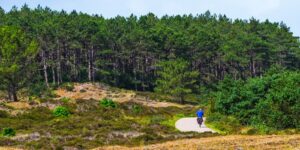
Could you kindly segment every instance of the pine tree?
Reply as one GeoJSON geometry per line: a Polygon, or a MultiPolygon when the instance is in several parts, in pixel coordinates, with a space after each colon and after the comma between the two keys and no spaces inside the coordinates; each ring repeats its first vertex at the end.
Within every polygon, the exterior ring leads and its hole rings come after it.
{"type": "Polygon", "coordinates": [[[26,36],[19,28],[15,27],[4,26],[0,28],[0,78],[2,79],[1,84],[7,89],[9,99],[14,101],[18,101],[17,95],[17,91],[25,85],[28,80],[30,76],[29,74],[33,72],[32,68],[33,66],[33,61],[37,53],[37,43],[34,41],[27,38],[26,36]]]}
{"type": "Polygon", "coordinates": [[[175,97],[180,100],[180,103],[184,103],[185,101],[184,99],[186,95],[192,93],[192,91],[196,86],[196,79],[199,75],[200,74],[196,71],[190,71],[188,68],[188,62],[185,61],[181,59],[177,59],[177,60],[164,61],[160,62],[157,66],[159,69],[157,73],[158,73],[159,77],[156,81],[157,88],[156,86],[155,91],[160,93],[169,94],[175,97]]]}

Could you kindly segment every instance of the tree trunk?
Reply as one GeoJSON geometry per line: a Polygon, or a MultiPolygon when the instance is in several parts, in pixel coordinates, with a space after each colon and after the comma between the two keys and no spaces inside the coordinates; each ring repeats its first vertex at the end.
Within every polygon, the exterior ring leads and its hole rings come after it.
{"type": "Polygon", "coordinates": [[[89,48],[88,53],[88,79],[91,83],[92,79],[92,70],[91,57],[91,51],[89,48]]]}
{"type": "Polygon", "coordinates": [[[12,95],[13,101],[16,101],[14,102],[18,101],[17,94],[15,87],[13,87],[11,93],[12,91],[12,95]]]}
{"type": "Polygon", "coordinates": [[[253,75],[255,78],[256,74],[256,64],[254,59],[253,61],[252,67],[253,69],[253,75]]]}
{"type": "Polygon", "coordinates": [[[184,96],[182,94],[180,97],[180,103],[183,104],[185,103],[184,96]]]}
{"type": "Polygon", "coordinates": [[[52,69],[52,79],[54,86],[56,84],[55,71],[53,66],[51,67],[52,69]]]}
{"type": "Polygon", "coordinates": [[[57,60],[58,58],[57,63],[57,82],[58,86],[62,81],[61,74],[61,63],[60,48],[60,44],[58,39],[57,41],[58,46],[57,55],[57,60]]]}
{"type": "Polygon", "coordinates": [[[95,79],[95,75],[94,64],[94,47],[92,44],[91,55],[91,71],[92,81],[93,83],[95,79]]]}
{"type": "Polygon", "coordinates": [[[45,82],[47,87],[49,88],[48,77],[47,71],[47,67],[45,55],[45,51],[43,49],[42,54],[43,67],[45,82]]]}
{"type": "Polygon", "coordinates": [[[51,58],[50,56],[51,61],[51,65],[52,77],[52,82],[54,86],[56,83],[56,79],[55,66],[54,53],[54,49],[52,53],[51,54],[51,58]]]}
{"type": "Polygon", "coordinates": [[[11,82],[8,88],[8,96],[11,101],[18,101],[17,94],[17,90],[15,89],[17,89],[15,85],[12,83],[11,82]]]}
{"type": "Polygon", "coordinates": [[[73,57],[74,57],[73,64],[74,78],[73,78],[76,82],[77,78],[77,74],[78,75],[77,71],[77,67],[76,64],[77,66],[76,62],[77,64],[76,57],[76,52],[74,52],[73,57]]]}
{"type": "Polygon", "coordinates": [[[8,99],[11,100],[12,100],[11,90],[11,86],[9,84],[9,87],[7,89],[8,99]]]}

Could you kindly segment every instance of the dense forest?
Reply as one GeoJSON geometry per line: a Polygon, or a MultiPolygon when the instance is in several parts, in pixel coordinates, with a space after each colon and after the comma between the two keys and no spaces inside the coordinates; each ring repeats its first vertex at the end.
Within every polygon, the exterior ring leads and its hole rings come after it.
{"type": "MultiPolygon", "coordinates": [[[[250,77],[261,77],[273,64],[278,65],[290,70],[296,70],[300,68],[300,57],[299,38],[294,36],[288,27],[283,23],[274,23],[267,20],[261,21],[251,18],[250,20],[230,19],[224,15],[218,15],[208,12],[194,16],[190,15],[176,16],[164,16],[160,18],[151,13],[139,17],[132,15],[128,17],[119,16],[112,18],[107,18],[97,15],[89,15],[84,13],[73,11],[69,13],[65,11],[55,11],[48,8],[39,7],[32,9],[25,5],[19,9],[15,7],[7,12],[0,8],[0,26],[7,28],[7,26],[16,28],[26,34],[22,39],[31,39],[24,42],[37,46],[37,52],[33,60],[29,61],[24,58],[19,58],[19,63],[25,62],[31,65],[31,70],[19,72],[19,76],[31,78],[29,83],[42,83],[46,86],[57,85],[66,82],[103,82],[115,86],[130,89],[145,91],[153,91],[155,87],[155,82],[159,76],[157,63],[168,60],[182,59],[188,62],[188,70],[198,72],[195,82],[200,87],[208,87],[230,75],[235,80],[245,80],[250,77]]],[[[22,86],[15,84],[11,89],[18,89],[22,86]]],[[[4,54],[2,50],[1,59],[4,60],[4,54]]],[[[23,85],[28,85],[28,83],[22,80],[23,85]]],[[[16,43],[21,43],[25,40],[21,40],[16,43]]]]}

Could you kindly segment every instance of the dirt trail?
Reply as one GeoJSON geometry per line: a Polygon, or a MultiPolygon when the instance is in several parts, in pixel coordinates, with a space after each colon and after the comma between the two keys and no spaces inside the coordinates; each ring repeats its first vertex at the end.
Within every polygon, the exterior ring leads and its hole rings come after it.
{"type": "Polygon", "coordinates": [[[197,122],[197,118],[195,117],[191,117],[189,118],[182,118],[177,121],[175,125],[175,126],[179,131],[186,132],[196,132],[200,133],[209,132],[215,133],[216,132],[211,129],[205,126],[205,122],[206,118],[205,117],[202,125],[201,128],[199,126],[197,122]]]}
{"type": "Polygon", "coordinates": [[[120,103],[127,102],[135,102],[146,106],[153,107],[168,107],[172,106],[179,107],[185,107],[190,105],[182,105],[174,103],[168,102],[160,102],[156,100],[152,100],[148,99],[145,97],[139,96],[133,91],[117,89],[110,88],[110,87],[99,84],[85,83],[81,84],[79,83],[75,83],[74,86],[74,90],[72,91],[68,91],[64,89],[59,89],[55,91],[55,94],[59,96],[57,99],[59,99],[65,97],[73,99],[82,99],[86,100],[93,99],[99,100],[105,98],[109,98],[115,101],[120,103]]]}

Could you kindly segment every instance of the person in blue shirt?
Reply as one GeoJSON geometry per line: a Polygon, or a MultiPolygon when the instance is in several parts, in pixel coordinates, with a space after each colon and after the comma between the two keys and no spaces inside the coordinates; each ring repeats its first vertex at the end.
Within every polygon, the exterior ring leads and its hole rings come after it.
{"type": "Polygon", "coordinates": [[[199,109],[196,113],[197,117],[197,121],[199,125],[200,129],[203,122],[204,111],[201,109],[199,109]]]}

